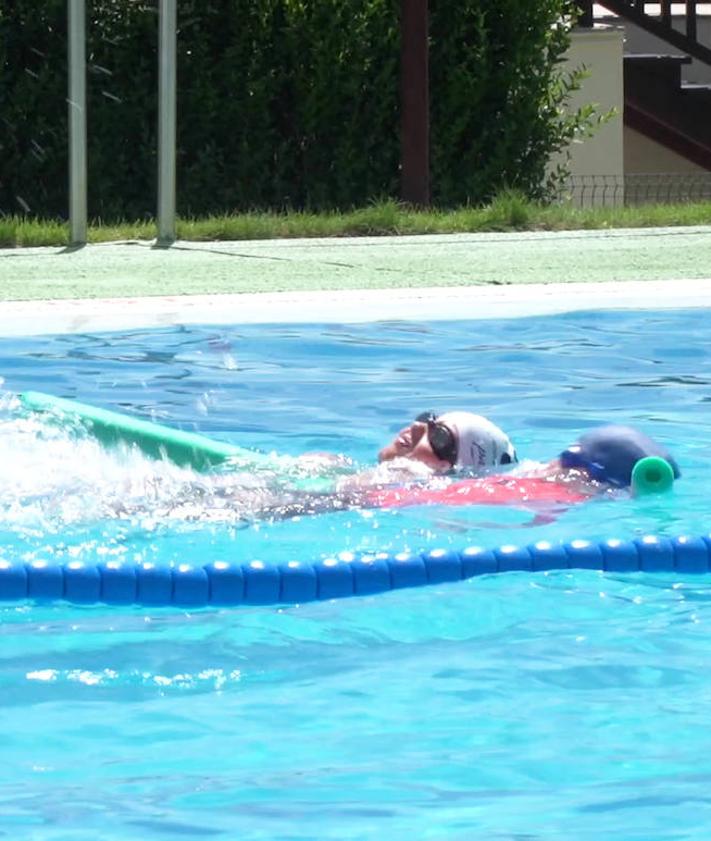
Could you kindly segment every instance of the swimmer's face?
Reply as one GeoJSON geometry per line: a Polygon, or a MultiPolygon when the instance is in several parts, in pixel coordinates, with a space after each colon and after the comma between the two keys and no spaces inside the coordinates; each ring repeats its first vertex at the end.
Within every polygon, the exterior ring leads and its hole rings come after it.
{"type": "Polygon", "coordinates": [[[450,471],[453,465],[452,461],[442,458],[434,452],[432,446],[429,433],[430,424],[425,421],[416,420],[408,426],[400,430],[392,441],[379,451],[378,458],[380,462],[390,461],[396,458],[406,458],[421,462],[438,472],[445,472],[450,471]]]}

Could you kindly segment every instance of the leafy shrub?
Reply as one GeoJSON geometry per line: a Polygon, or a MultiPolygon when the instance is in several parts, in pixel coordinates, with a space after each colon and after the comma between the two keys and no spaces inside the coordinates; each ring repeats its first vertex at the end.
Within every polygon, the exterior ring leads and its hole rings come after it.
{"type": "MultiPolygon", "coordinates": [[[[399,0],[180,0],[178,11],[178,211],[185,216],[263,209],[343,209],[366,206],[372,199],[397,199],[399,187],[399,0]]],[[[483,202],[506,186],[536,198],[545,192],[545,165],[551,153],[563,147],[584,123],[584,115],[563,116],[561,106],[577,79],[560,77],[558,64],[569,42],[565,24],[573,0],[430,0],[431,152],[433,199],[440,207],[483,202]]],[[[87,13],[89,216],[107,221],[145,218],[154,215],[157,174],[157,59],[158,17],[156,5],[142,0],[88,0],[87,13]]],[[[68,208],[66,0],[5,0],[0,10],[0,213],[65,217],[68,208]]]]}

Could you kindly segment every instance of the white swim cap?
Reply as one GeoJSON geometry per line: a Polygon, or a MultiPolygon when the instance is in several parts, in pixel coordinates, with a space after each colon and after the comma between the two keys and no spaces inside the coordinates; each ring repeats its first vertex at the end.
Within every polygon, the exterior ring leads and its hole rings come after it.
{"type": "Polygon", "coordinates": [[[508,436],[497,426],[485,417],[464,411],[454,411],[437,416],[436,420],[449,428],[457,437],[457,460],[454,466],[460,468],[472,467],[478,469],[483,469],[508,464],[516,460],[515,450],[508,436]]]}

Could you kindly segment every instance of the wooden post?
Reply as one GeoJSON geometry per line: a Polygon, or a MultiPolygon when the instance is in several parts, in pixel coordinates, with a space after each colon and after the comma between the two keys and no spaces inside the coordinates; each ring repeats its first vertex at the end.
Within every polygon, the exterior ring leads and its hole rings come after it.
{"type": "Polygon", "coordinates": [[[686,0],[686,33],[688,38],[693,41],[696,41],[697,37],[697,31],[696,0],[686,0]]]}
{"type": "Polygon", "coordinates": [[[401,0],[401,55],[400,78],[401,144],[401,197],[403,201],[418,206],[428,206],[430,201],[429,146],[428,0],[401,0]]]}
{"type": "Polygon", "coordinates": [[[580,16],[578,20],[578,25],[587,28],[592,28],[594,25],[593,4],[593,0],[579,0],[578,5],[580,9],[580,16]]]}
{"type": "Polygon", "coordinates": [[[661,17],[662,23],[666,26],[671,27],[671,0],[661,0],[661,17]]]}

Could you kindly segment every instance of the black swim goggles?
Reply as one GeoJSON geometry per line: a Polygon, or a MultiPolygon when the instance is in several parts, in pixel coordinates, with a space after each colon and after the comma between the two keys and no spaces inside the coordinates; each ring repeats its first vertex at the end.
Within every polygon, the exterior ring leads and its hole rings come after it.
{"type": "Polygon", "coordinates": [[[427,430],[428,441],[435,456],[444,461],[449,462],[453,467],[457,460],[458,448],[457,439],[452,431],[444,424],[436,421],[436,415],[432,412],[425,412],[418,415],[415,419],[416,422],[426,424],[427,430]]]}

